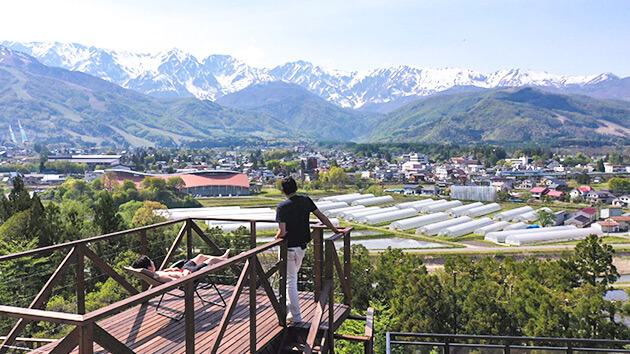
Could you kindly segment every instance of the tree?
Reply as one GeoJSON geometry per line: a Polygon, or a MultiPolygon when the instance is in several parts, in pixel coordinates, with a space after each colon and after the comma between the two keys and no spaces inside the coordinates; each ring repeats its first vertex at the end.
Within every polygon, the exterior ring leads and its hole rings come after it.
{"type": "Polygon", "coordinates": [[[599,285],[606,286],[615,282],[619,276],[617,269],[613,263],[613,258],[614,250],[611,245],[603,244],[601,239],[596,234],[591,234],[583,241],[576,245],[573,257],[567,263],[569,267],[575,270],[579,282],[585,282],[594,286],[599,285]]]}
{"type": "Polygon", "coordinates": [[[576,179],[577,183],[582,185],[586,185],[590,184],[590,177],[586,172],[582,172],[582,173],[576,176],[576,179]]]}
{"type": "Polygon", "coordinates": [[[557,218],[556,214],[552,211],[548,211],[544,209],[541,209],[537,211],[536,215],[536,219],[538,223],[539,223],[541,227],[546,227],[554,224],[557,218]]]}
{"type": "Polygon", "coordinates": [[[339,189],[344,188],[349,179],[349,178],[345,171],[340,167],[333,167],[321,176],[319,177],[323,179],[324,184],[330,187],[334,187],[339,189]]]}
{"type": "Polygon", "coordinates": [[[621,193],[630,193],[630,179],[622,178],[614,177],[616,178],[612,178],[608,181],[608,185],[610,189],[621,193]]]}
{"type": "Polygon", "coordinates": [[[605,170],[604,162],[603,159],[599,159],[597,162],[597,168],[596,168],[598,172],[604,172],[605,170]]]}
{"type": "Polygon", "coordinates": [[[511,194],[505,191],[499,191],[496,193],[497,199],[500,202],[504,202],[508,201],[511,197],[511,194]]]}
{"type": "Polygon", "coordinates": [[[103,235],[121,230],[122,224],[122,218],[118,212],[118,208],[115,204],[110,193],[107,191],[102,191],[94,207],[94,221],[103,235]]]}
{"type": "Polygon", "coordinates": [[[24,182],[21,176],[16,176],[13,181],[13,188],[8,197],[11,211],[10,214],[16,213],[30,209],[32,203],[31,198],[28,192],[25,187],[24,182]]]}

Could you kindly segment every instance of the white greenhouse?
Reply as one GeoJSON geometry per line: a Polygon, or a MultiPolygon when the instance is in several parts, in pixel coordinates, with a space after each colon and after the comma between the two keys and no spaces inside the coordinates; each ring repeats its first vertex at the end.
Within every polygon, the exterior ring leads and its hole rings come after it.
{"type": "Polygon", "coordinates": [[[316,203],[317,208],[323,213],[324,212],[328,210],[337,209],[341,208],[348,207],[348,204],[344,202],[330,202],[332,203],[328,203],[322,204],[316,203]]]}
{"type": "Polygon", "coordinates": [[[334,202],[342,202],[351,203],[356,200],[372,198],[375,196],[372,194],[358,194],[356,195],[344,195],[331,198],[330,200],[334,202]]]}
{"type": "Polygon", "coordinates": [[[340,217],[344,212],[351,211],[360,210],[364,210],[367,208],[364,206],[353,206],[349,207],[345,207],[334,209],[327,210],[323,212],[323,214],[329,217],[340,217]]]}
{"type": "Polygon", "coordinates": [[[333,199],[339,198],[355,196],[359,196],[362,194],[358,193],[351,193],[349,194],[337,195],[325,197],[320,198],[317,203],[322,202],[329,201],[331,202],[335,200],[333,199]]]}
{"type": "Polygon", "coordinates": [[[490,232],[497,231],[504,229],[506,226],[510,225],[510,223],[506,221],[500,221],[492,224],[481,227],[475,230],[474,233],[477,234],[481,235],[485,235],[490,232]]]}
{"type": "Polygon", "coordinates": [[[506,238],[505,243],[510,245],[519,246],[532,244],[556,242],[582,240],[591,234],[595,234],[599,236],[603,236],[603,232],[599,229],[595,228],[577,228],[575,229],[557,230],[526,234],[519,234],[511,235],[506,238]]]}
{"type": "Polygon", "coordinates": [[[429,204],[435,201],[436,200],[430,199],[423,199],[425,200],[421,200],[406,202],[396,204],[396,207],[400,209],[409,208],[415,208],[417,211],[421,206],[429,204]]]}
{"type": "Polygon", "coordinates": [[[445,212],[451,217],[456,216],[461,216],[467,211],[474,208],[479,207],[484,205],[483,203],[479,202],[476,202],[456,207],[450,209],[445,212]]]}
{"type": "Polygon", "coordinates": [[[348,216],[353,214],[356,213],[363,212],[367,212],[381,209],[381,208],[374,206],[370,206],[372,207],[365,207],[361,209],[357,209],[353,210],[345,211],[341,213],[340,213],[338,217],[340,217],[348,219],[348,216]]]}
{"type": "Polygon", "coordinates": [[[559,226],[543,228],[520,229],[512,230],[506,230],[494,232],[490,232],[486,234],[484,238],[485,240],[497,243],[504,243],[507,237],[512,235],[521,234],[530,234],[542,232],[562,230],[573,229],[577,228],[573,225],[567,225],[563,226],[559,226]]]}
{"type": "Polygon", "coordinates": [[[522,222],[519,222],[511,224],[503,229],[503,231],[515,230],[526,229],[528,225],[526,223],[522,222]]]}
{"type": "Polygon", "coordinates": [[[394,201],[393,197],[389,195],[386,196],[376,197],[364,199],[355,200],[352,204],[354,206],[358,205],[362,205],[366,206],[373,205],[389,203],[394,201]]]}
{"type": "Polygon", "coordinates": [[[396,221],[389,225],[389,229],[407,230],[420,227],[429,224],[449,219],[445,213],[441,212],[437,213],[426,215],[409,218],[396,221]]]}
{"type": "Polygon", "coordinates": [[[509,210],[508,210],[495,214],[493,218],[496,221],[504,220],[508,220],[509,221],[522,214],[533,211],[533,208],[529,206],[525,206],[517,208],[509,210]]]}
{"type": "Polygon", "coordinates": [[[541,211],[551,212],[552,210],[546,207],[544,207],[537,210],[528,212],[517,216],[515,219],[516,220],[523,222],[532,222],[537,220],[538,216],[538,212],[541,211]]]}
{"type": "Polygon", "coordinates": [[[421,234],[433,236],[438,234],[442,230],[448,227],[469,222],[473,220],[469,217],[463,216],[453,219],[451,219],[431,224],[426,225],[421,227],[416,230],[416,234],[421,234]]]}
{"type": "Polygon", "coordinates": [[[477,228],[492,224],[494,222],[489,218],[486,217],[456,225],[448,227],[444,229],[439,232],[439,236],[448,237],[457,237],[469,234],[473,232],[477,228]]]}
{"type": "Polygon", "coordinates": [[[413,216],[417,216],[417,211],[411,207],[406,209],[401,209],[384,213],[374,214],[366,216],[359,220],[360,222],[371,225],[377,224],[413,216]]]}
{"type": "Polygon", "coordinates": [[[497,203],[492,203],[490,204],[485,205],[478,207],[476,207],[465,212],[464,214],[468,216],[473,217],[485,215],[493,212],[501,210],[501,206],[497,203]]]}
{"type": "MultiPolygon", "coordinates": [[[[166,210],[162,209],[154,210],[154,214],[157,215],[162,216],[168,219],[177,219],[191,217],[211,217],[217,215],[230,214],[228,213],[238,212],[241,208],[238,206],[233,206],[229,207],[215,207],[193,208],[175,208],[166,210]]],[[[272,210],[268,208],[264,208],[264,209],[272,210]]]]}
{"type": "Polygon", "coordinates": [[[443,211],[447,209],[455,207],[462,206],[463,204],[461,201],[457,200],[452,200],[454,201],[449,201],[442,203],[432,204],[424,206],[420,209],[421,212],[426,213],[431,213],[441,211],[443,211]]]}
{"type": "Polygon", "coordinates": [[[362,218],[368,215],[370,215],[389,212],[399,210],[401,210],[397,208],[392,206],[393,207],[381,208],[377,208],[376,210],[364,211],[354,212],[346,214],[346,219],[349,220],[359,221],[362,218]]]}

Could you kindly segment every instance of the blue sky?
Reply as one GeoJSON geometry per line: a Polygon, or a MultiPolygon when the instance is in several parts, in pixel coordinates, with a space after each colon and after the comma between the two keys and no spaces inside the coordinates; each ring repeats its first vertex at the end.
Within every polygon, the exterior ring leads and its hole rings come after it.
{"type": "Polygon", "coordinates": [[[138,0],[78,1],[40,1],[23,0],[0,2],[0,40],[75,42],[102,47],[140,52],[152,52],[176,47],[202,58],[211,54],[230,54],[254,66],[269,67],[300,59],[327,67],[351,71],[406,64],[424,67],[463,67],[488,73],[499,69],[520,68],[570,75],[580,75],[610,72],[626,78],[630,73],[630,1],[537,0],[517,1],[508,0],[416,1],[397,0],[279,1],[138,0]]]}

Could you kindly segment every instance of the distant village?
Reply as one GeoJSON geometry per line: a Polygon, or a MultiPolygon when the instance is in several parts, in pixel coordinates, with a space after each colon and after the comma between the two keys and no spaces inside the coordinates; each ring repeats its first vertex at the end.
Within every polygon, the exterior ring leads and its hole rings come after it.
{"type": "MultiPolygon", "coordinates": [[[[630,217],[623,215],[623,208],[630,208],[630,195],[627,190],[616,190],[606,187],[610,178],[627,178],[630,174],[630,166],[600,161],[602,157],[592,156],[589,163],[567,164],[562,157],[543,160],[529,156],[502,159],[494,166],[469,156],[454,157],[442,162],[432,161],[427,155],[420,153],[406,153],[391,157],[389,162],[381,157],[358,156],[352,152],[333,150],[314,151],[303,145],[284,148],[276,157],[272,148],[266,161],[259,161],[251,150],[213,148],[209,154],[184,154],[180,152],[168,155],[144,149],[101,154],[79,149],[47,152],[43,163],[40,152],[4,148],[0,153],[5,189],[10,188],[11,179],[20,174],[30,190],[42,190],[61,184],[70,177],[91,181],[106,176],[117,181],[132,180],[138,185],[146,176],[162,178],[180,177],[184,183],[179,190],[195,197],[230,197],[254,195],[266,188],[273,188],[277,179],[290,175],[305,184],[317,181],[319,176],[335,168],[341,168],[345,174],[343,182],[344,186],[357,188],[377,184],[387,193],[482,201],[559,203],[591,206],[565,216],[566,222],[584,228],[599,219],[605,220],[601,227],[615,231],[627,230],[630,217]],[[10,168],[20,166],[35,166],[35,172],[10,168]]],[[[259,155],[266,150],[257,150],[259,155]]]]}

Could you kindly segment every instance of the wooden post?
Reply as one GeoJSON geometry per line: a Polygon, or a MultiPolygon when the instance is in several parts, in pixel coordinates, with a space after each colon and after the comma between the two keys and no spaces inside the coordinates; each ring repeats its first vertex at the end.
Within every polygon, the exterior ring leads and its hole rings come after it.
{"type": "Polygon", "coordinates": [[[317,302],[320,297],[321,293],[322,285],[322,268],[323,246],[323,228],[316,228],[314,234],[314,297],[314,301],[317,302]]]}
{"type": "Polygon", "coordinates": [[[250,221],[250,249],[252,249],[256,248],[257,244],[256,240],[257,234],[256,225],[256,221],[250,221]]]}
{"type": "Polygon", "coordinates": [[[190,281],[186,283],[184,288],[185,292],[185,307],[184,311],[185,317],[185,327],[186,349],[186,354],[195,354],[195,319],[194,296],[194,283],[190,281]]]}
{"type": "Polygon", "coordinates": [[[90,323],[80,327],[79,332],[79,354],[93,354],[93,325],[90,323]]]}
{"type": "Polygon", "coordinates": [[[83,245],[81,244],[77,246],[77,254],[76,252],[77,260],[77,314],[85,314],[85,282],[84,269],[85,267],[83,245]]]}
{"type": "MultiPolygon", "coordinates": [[[[350,234],[350,230],[347,230],[344,234],[344,249],[343,253],[344,261],[344,278],[346,284],[351,285],[351,261],[350,234]]],[[[351,286],[347,286],[347,293],[344,299],[344,304],[351,307],[351,286]]]]}
{"type": "MultiPolygon", "coordinates": [[[[334,325],[334,307],[335,303],[334,294],[334,286],[330,286],[328,296],[328,319],[327,344],[329,353],[334,353],[334,334],[335,330],[334,325]]],[[[325,279],[329,281],[334,285],[334,265],[333,260],[335,249],[334,245],[332,241],[326,241],[325,257],[325,279]]]]}
{"type": "Polygon", "coordinates": [[[192,259],[193,257],[192,227],[191,225],[194,221],[191,219],[187,219],[186,221],[186,225],[187,237],[186,235],[187,243],[187,259],[192,259]]]}
{"type": "MultiPolygon", "coordinates": [[[[143,256],[148,254],[148,246],[146,229],[142,229],[140,232],[140,252],[143,256]]],[[[142,287],[142,291],[146,291],[149,287],[149,284],[143,280],[141,282],[142,287]]]]}
{"type": "Polygon", "coordinates": [[[257,323],[256,318],[257,303],[256,299],[257,291],[257,267],[256,267],[258,260],[255,254],[249,258],[249,265],[250,269],[249,276],[249,313],[250,335],[250,353],[256,353],[256,341],[257,343],[256,327],[257,323]]]}
{"type": "Polygon", "coordinates": [[[279,275],[279,294],[280,310],[282,311],[280,314],[280,325],[286,328],[286,312],[287,308],[286,305],[287,295],[286,291],[287,277],[287,242],[285,239],[280,245],[280,262],[278,271],[279,275]]]}

